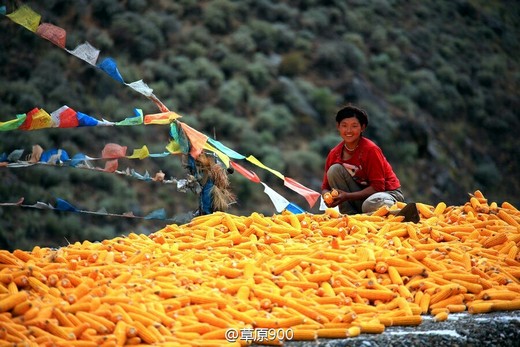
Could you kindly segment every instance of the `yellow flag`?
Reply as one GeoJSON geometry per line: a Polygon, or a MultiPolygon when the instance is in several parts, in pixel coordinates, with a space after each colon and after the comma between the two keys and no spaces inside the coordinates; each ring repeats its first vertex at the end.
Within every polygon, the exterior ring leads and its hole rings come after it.
{"type": "Polygon", "coordinates": [[[172,141],[168,142],[170,143],[166,146],[167,151],[173,154],[178,154],[182,153],[179,143],[176,143],[178,142],[172,140],[172,141]]]}
{"type": "Polygon", "coordinates": [[[228,156],[209,144],[207,141],[204,146],[204,149],[208,150],[216,154],[224,164],[227,167],[225,168],[229,168],[230,164],[230,162],[229,164],[230,159],[228,156]]]}
{"type": "Polygon", "coordinates": [[[127,158],[134,159],[141,159],[141,160],[149,156],[149,151],[146,145],[145,145],[140,149],[134,149],[133,153],[132,155],[127,157],[127,158]]]}
{"type": "Polygon", "coordinates": [[[49,113],[42,109],[39,109],[37,112],[32,115],[32,120],[30,125],[29,130],[34,130],[39,129],[48,128],[52,127],[52,119],[49,113]]]}
{"type": "Polygon", "coordinates": [[[38,13],[34,12],[31,8],[26,5],[23,5],[15,11],[7,15],[12,21],[20,25],[33,32],[36,32],[38,27],[40,23],[41,17],[38,13]]]}
{"type": "Polygon", "coordinates": [[[145,125],[152,124],[169,124],[173,122],[175,120],[181,117],[180,115],[176,113],[171,111],[167,111],[162,113],[145,115],[144,118],[144,123],[145,125]]]}
{"type": "Polygon", "coordinates": [[[266,166],[262,163],[256,158],[252,155],[250,155],[245,159],[252,163],[264,169],[269,171],[278,177],[283,180],[285,179],[284,175],[277,171],[266,166]]]}

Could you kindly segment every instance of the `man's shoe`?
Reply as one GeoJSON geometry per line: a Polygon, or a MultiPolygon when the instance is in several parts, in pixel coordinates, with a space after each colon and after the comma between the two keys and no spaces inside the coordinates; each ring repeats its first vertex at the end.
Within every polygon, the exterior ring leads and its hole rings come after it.
{"type": "Polygon", "coordinates": [[[418,211],[415,203],[408,203],[407,205],[403,207],[399,213],[398,212],[397,216],[404,216],[404,222],[409,222],[418,223],[420,220],[419,212],[418,211]]]}

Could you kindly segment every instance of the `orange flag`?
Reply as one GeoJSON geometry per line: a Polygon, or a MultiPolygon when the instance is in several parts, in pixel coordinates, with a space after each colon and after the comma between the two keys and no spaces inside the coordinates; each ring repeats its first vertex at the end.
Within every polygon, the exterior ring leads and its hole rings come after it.
{"type": "Polygon", "coordinates": [[[191,146],[190,153],[195,159],[199,156],[203,149],[209,137],[205,135],[192,128],[185,123],[179,122],[182,128],[189,140],[191,146]]]}
{"type": "Polygon", "coordinates": [[[145,125],[154,124],[169,124],[175,120],[181,117],[180,115],[172,111],[168,111],[164,112],[155,114],[149,114],[144,116],[144,123],[145,125]]]}

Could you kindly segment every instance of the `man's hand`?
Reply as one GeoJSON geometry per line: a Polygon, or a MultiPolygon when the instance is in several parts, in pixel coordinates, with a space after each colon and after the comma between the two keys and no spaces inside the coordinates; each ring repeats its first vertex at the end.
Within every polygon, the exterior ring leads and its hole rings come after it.
{"type": "Polygon", "coordinates": [[[335,189],[331,190],[333,191],[326,192],[323,194],[323,198],[326,206],[329,207],[334,207],[338,205],[347,199],[347,193],[343,191],[335,189]]]}

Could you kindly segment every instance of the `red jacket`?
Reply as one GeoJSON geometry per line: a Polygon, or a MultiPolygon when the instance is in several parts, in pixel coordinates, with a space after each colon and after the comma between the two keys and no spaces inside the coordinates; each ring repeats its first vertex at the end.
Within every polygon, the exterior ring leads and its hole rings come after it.
{"type": "Polygon", "coordinates": [[[361,137],[358,146],[353,153],[349,160],[342,160],[343,141],[333,148],[329,153],[326,159],[325,168],[325,172],[322,184],[322,190],[330,190],[331,188],[328,182],[327,175],[327,170],[335,163],[348,164],[348,170],[358,184],[366,187],[371,186],[377,191],[390,191],[400,188],[400,182],[393,170],[390,164],[383,154],[382,150],[372,141],[364,137],[361,137]]]}

